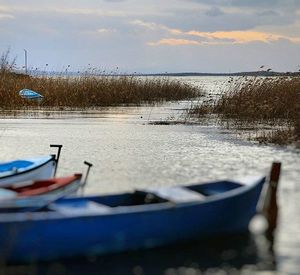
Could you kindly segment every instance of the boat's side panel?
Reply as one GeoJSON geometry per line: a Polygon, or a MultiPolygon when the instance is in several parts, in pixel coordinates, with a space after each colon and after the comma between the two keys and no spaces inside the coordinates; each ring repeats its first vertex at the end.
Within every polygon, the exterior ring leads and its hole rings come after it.
{"type": "Polygon", "coordinates": [[[34,169],[21,173],[2,178],[0,178],[0,187],[15,183],[28,181],[31,180],[44,179],[51,178],[53,175],[54,169],[56,164],[55,160],[50,160],[44,164],[34,169]]]}
{"type": "Polygon", "coordinates": [[[63,186],[57,189],[55,189],[46,193],[45,196],[52,195],[56,196],[60,195],[61,198],[64,198],[69,196],[76,195],[77,192],[80,186],[81,181],[81,177],[80,179],[75,180],[69,184],[63,186]]]}
{"type": "Polygon", "coordinates": [[[81,183],[81,179],[77,179],[66,185],[60,188],[53,190],[41,195],[37,196],[26,196],[15,199],[6,200],[0,201],[0,213],[15,212],[23,212],[36,211],[43,208],[52,202],[69,196],[76,195],[81,183]]]}
{"type": "Polygon", "coordinates": [[[77,255],[87,255],[97,253],[107,253],[139,248],[152,247],[190,239],[226,234],[231,234],[247,230],[249,222],[256,212],[256,206],[262,187],[261,183],[254,188],[232,197],[228,197],[222,200],[216,200],[209,203],[202,203],[191,205],[166,207],[160,210],[139,211],[131,213],[127,212],[112,215],[84,216],[70,218],[44,219],[30,220],[30,212],[26,221],[0,222],[0,251],[1,257],[13,261],[30,261],[38,259],[46,260],[77,255]]]}

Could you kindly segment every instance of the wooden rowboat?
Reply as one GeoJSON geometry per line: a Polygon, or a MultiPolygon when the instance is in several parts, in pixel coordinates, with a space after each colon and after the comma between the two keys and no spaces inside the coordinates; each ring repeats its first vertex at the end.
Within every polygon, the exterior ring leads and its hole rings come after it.
{"type": "Polygon", "coordinates": [[[0,258],[5,261],[20,262],[43,260],[50,260],[67,257],[111,253],[128,250],[153,247],[205,237],[240,233],[248,230],[248,224],[256,212],[258,201],[265,181],[265,177],[253,177],[240,180],[229,180],[184,186],[162,187],[119,194],[96,196],[65,198],[48,204],[38,211],[21,213],[0,213],[0,258]]]}

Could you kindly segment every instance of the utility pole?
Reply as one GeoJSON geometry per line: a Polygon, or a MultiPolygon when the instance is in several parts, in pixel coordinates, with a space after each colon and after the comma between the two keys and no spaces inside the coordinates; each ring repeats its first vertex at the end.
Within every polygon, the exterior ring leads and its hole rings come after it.
{"type": "Polygon", "coordinates": [[[25,73],[26,75],[28,70],[27,69],[27,50],[25,49],[23,49],[24,51],[25,65],[25,73]]]}

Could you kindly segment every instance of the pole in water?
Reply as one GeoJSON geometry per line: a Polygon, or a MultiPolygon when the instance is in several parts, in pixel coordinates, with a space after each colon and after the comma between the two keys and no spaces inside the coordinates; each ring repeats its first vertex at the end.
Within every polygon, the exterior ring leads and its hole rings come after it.
{"type": "Polygon", "coordinates": [[[268,224],[268,233],[273,233],[277,226],[278,214],[277,193],[279,179],[280,175],[281,167],[281,163],[275,161],[272,165],[271,171],[270,175],[268,188],[266,193],[264,207],[263,212],[267,220],[268,224]]]}

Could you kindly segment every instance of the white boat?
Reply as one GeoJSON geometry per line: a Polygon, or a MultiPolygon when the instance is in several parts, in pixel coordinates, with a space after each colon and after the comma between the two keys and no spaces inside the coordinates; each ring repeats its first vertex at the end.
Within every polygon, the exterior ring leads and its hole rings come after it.
{"type": "Polygon", "coordinates": [[[0,163],[0,187],[4,187],[14,183],[30,181],[31,180],[38,180],[51,178],[55,176],[56,171],[62,145],[50,145],[50,147],[57,147],[58,151],[57,155],[49,155],[40,157],[32,158],[17,159],[5,162],[0,163]]]}

